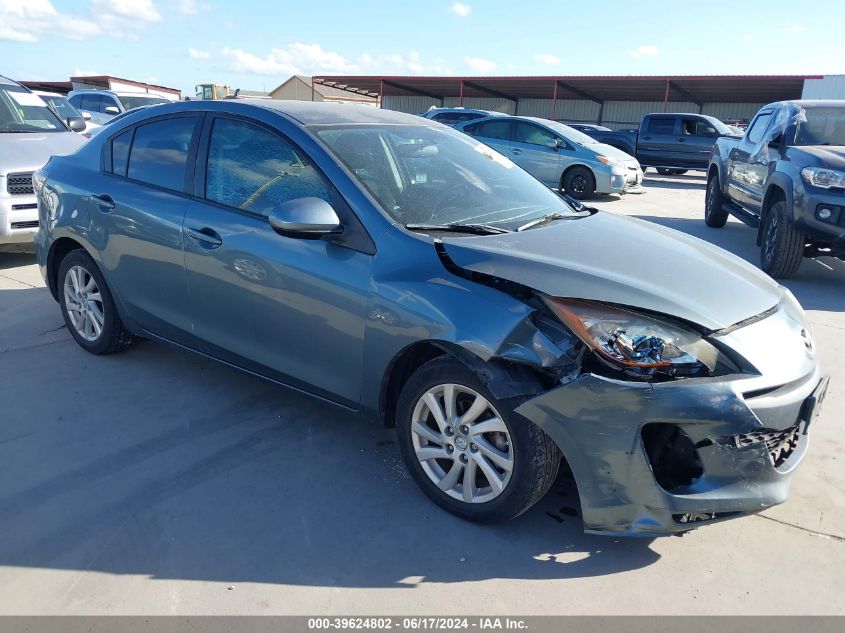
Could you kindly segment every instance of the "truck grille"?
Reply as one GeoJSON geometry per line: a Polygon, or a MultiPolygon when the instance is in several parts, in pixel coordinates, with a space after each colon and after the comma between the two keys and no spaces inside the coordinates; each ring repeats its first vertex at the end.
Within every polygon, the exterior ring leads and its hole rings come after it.
{"type": "Polygon", "coordinates": [[[32,181],[33,173],[16,173],[7,175],[7,192],[11,195],[34,195],[34,189],[32,181]]]}

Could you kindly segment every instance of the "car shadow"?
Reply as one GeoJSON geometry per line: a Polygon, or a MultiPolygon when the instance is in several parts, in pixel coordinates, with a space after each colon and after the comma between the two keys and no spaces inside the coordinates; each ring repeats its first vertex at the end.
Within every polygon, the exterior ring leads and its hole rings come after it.
{"type": "MultiPolygon", "coordinates": [[[[835,258],[824,257],[815,259],[804,259],[797,274],[789,279],[776,281],[791,290],[805,309],[838,312],[845,311],[845,300],[838,291],[845,282],[845,262],[835,258]]],[[[756,230],[732,219],[721,230],[708,227],[702,219],[692,219],[644,215],[632,215],[635,217],[678,230],[721,247],[744,259],[759,268],[760,251],[756,243],[756,230]]]]}
{"type": "Polygon", "coordinates": [[[353,587],[411,587],[429,582],[453,582],[499,578],[546,579],[600,576],[645,567],[659,560],[648,539],[618,539],[584,534],[574,482],[562,473],[547,496],[523,516],[503,525],[481,526],[460,520],[433,505],[409,478],[399,458],[394,431],[374,422],[163,344],[145,342],[117,355],[94,357],[81,350],[63,327],[55,303],[44,289],[0,290],[0,314],[11,305],[28,306],[11,325],[0,322],[0,339],[13,333],[17,346],[0,352],[0,366],[6,395],[0,429],[0,566],[75,570],[178,579],[353,587]]]}

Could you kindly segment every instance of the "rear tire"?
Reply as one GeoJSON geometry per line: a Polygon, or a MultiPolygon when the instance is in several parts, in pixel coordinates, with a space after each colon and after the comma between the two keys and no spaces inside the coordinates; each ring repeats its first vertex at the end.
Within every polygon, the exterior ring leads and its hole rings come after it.
{"type": "Polygon", "coordinates": [[[68,330],[79,345],[88,352],[98,355],[121,352],[133,342],[134,336],[124,327],[116,308],[113,298],[102,274],[94,261],[84,250],[78,249],[67,253],[59,265],[58,278],[58,291],[60,307],[68,330]]]}
{"type": "Polygon", "coordinates": [[[579,200],[584,200],[592,197],[595,193],[595,177],[588,168],[580,166],[576,166],[567,171],[563,177],[562,186],[563,192],[579,200]]]}
{"type": "Polygon", "coordinates": [[[724,208],[725,198],[722,193],[718,173],[714,173],[708,181],[705,199],[705,221],[706,225],[712,228],[720,228],[724,227],[728,219],[729,214],[724,208]]]}
{"type": "Polygon", "coordinates": [[[774,278],[785,279],[793,276],[799,269],[803,256],[806,240],[805,234],[796,230],[788,219],[786,201],[778,201],[770,207],[765,219],[763,229],[763,238],[761,248],[761,269],[774,278]]]}
{"type": "Polygon", "coordinates": [[[397,434],[402,457],[409,472],[426,495],[440,507],[467,520],[482,523],[502,522],[516,517],[535,504],[549,490],[557,474],[561,459],[557,446],[540,428],[514,412],[508,404],[495,398],[473,371],[450,357],[439,357],[421,366],[410,378],[402,389],[397,408],[397,434]],[[437,409],[442,419],[439,423],[432,407],[437,409]],[[496,486],[488,477],[497,477],[496,486]]]}
{"type": "Polygon", "coordinates": [[[674,175],[684,175],[689,170],[683,169],[678,169],[674,170],[674,175]]]}
{"type": "Polygon", "coordinates": [[[674,171],[673,169],[667,168],[660,167],[656,168],[657,173],[664,176],[672,175],[674,171]]]}

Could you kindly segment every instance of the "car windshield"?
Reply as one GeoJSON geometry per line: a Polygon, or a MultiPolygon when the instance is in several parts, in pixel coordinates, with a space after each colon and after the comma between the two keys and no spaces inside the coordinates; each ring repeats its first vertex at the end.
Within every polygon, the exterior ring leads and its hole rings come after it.
{"type": "Polygon", "coordinates": [[[23,89],[12,86],[1,86],[0,91],[0,133],[55,132],[63,132],[67,129],[62,122],[47,106],[39,96],[23,89]]]}
{"type": "Polygon", "coordinates": [[[317,128],[317,134],[393,218],[404,225],[484,224],[512,230],[529,221],[551,213],[571,214],[575,212],[559,196],[498,152],[462,133],[441,127],[391,126],[350,126],[317,128]]]}
{"type": "Polygon", "coordinates": [[[845,108],[818,107],[804,109],[804,116],[800,117],[796,129],[794,145],[801,146],[826,145],[845,146],[845,108]]]}
{"type": "Polygon", "coordinates": [[[118,98],[125,110],[130,110],[138,107],[152,105],[169,103],[168,100],[160,97],[150,96],[118,96],[118,98]]]}
{"type": "Polygon", "coordinates": [[[567,125],[557,122],[544,120],[540,121],[543,125],[554,131],[565,139],[572,143],[583,145],[590,145],[597,144],[600,142],[586,134],[567,125]]]}
{"type": "Polygon", "coordinates": [[[703,120],[704,119],[714,127],[719,135],[731,135],[732,133],[729,127],[720,120],[716,118],[709,116],[702,116],[703,120]]]}
{"type": "Polygon", "coordinates": [[[40,95],[41,99],[49,106],[51,106],[58,115],[63,119],[76,118],[82,118],[82,116],[64,97],[45,95],[40,95]]]}

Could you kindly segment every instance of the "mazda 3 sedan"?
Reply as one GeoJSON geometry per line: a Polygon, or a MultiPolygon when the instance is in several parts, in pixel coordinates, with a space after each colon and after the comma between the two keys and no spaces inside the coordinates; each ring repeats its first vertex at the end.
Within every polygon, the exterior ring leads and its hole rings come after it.
{"type": "Polygon", "coordinates": [[[666,534],[753,512],[784,501],[792,474],[803,457],[826,386],[804,313],[793,296],[750,265],[710,244],[650,223],[594,210],[550,190],[503,155],[467,135],[423,118],[362,106],[280,101],[178,102],[129,114],[69,157],[55,157],[35,175],[41,225],[36,241],[40,268],[76,342],[94,355],[123,351],[138,337],[169,342],[396,427],[404,464],[426,495],[449,512],[480,522],[508,520],[525,511],[547,492],[564,462],[577,483],[585,530],[611,534],[666,534]]]}

